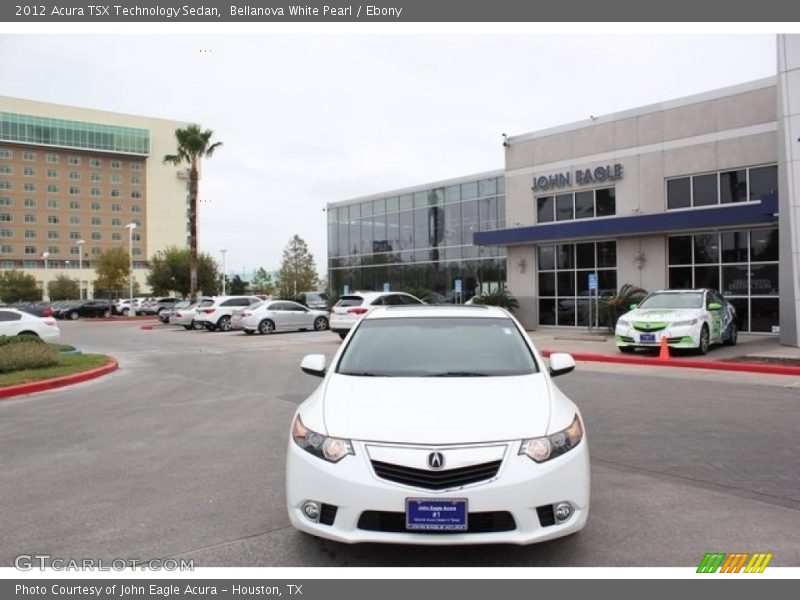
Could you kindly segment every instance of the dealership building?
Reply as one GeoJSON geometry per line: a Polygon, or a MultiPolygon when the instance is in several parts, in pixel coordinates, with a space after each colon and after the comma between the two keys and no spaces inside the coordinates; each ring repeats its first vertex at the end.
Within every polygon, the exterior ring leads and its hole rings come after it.
{"type": "Polygon", "coordinates": [[[778,76],[540,131],[504,138],[505,169],[328,205],[329,279],[333,290],[423,287],[460,300],[504,284],[521,304],[516,314],[527,328],[589,326],[591,294],[612,295],[626,283],[648,289],[706,287],[720,290],[736,307],[739,331],[780,335],[781,343],[798,346],[800,334],[800,138],[800,36],[778,36],[778,76]]]}
{"type": "Polygon", "coordinates": [[[85,298],[92,296],[96,262],[100,254],[114,247],[122,247],[132,255],[135,280],[144,288],[150,257],[167,246],[188,247],[188,175],[186,169],[161,163],[164,155],[176,153],[175,130],[187,123],[115,113],[0,96],[0,270],[17,269],[33,275],[44,291],[47,282],[62,274],[79,281],[85,298]]]}

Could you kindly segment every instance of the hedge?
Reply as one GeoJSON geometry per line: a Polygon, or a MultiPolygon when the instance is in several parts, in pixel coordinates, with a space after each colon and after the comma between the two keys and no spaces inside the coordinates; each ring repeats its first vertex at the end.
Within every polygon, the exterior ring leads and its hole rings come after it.
{"type": "Polygon", "coordinates": [[[26,369],[32,369],[53,366],[59,363],[60,353],[57,348],[41,342],[36,338],[25,339],[23,336],[23,342],[5,341],[0,337],[0,373],[3,373],[26,369]]]}

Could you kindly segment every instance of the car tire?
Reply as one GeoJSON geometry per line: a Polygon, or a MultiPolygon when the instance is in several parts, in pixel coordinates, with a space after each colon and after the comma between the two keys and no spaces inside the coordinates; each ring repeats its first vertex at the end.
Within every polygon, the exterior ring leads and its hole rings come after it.
{"type": "Polygon", "coordinates": [[[347,332],[337,332],[341,340],[343,340],[346,338],[347,334],[347,332]]]}
{"type": "Polygon", "coordinates": [[[121,314],[123,317],[127,317],[129,315],[130,311],[128,308],[124,308],[121,312],[121,314]]]}
{"type": "Polygon", "coordinates": [[[622,353],[627,354],[631,354],[635,352],[635,347],[631,346],[618,346],[618,350],[622,353]]]}
{"type": "Polygon", "coordinates": [[[204,326],[201,322],[198,322],[193,319],[190,324],[192,329],[197,330],[201,330],[205,327],[204,326]]]}
{"type": "Polygon", "coordinates": [[[698,346],[696,350],[698,355],[703,355],[707,354],[710,346],[709,329],[707,325],[703,324],[700,334],[698,346]]]}
{"type": "Polygon", "coordinates": [[[193,329],[193,325],[191,324],[189,325],[183,325],[184,329],[187,330],[191,330],[193,329]]]}
{"type": "Polygon", "coordinates": [[[212,323],[203,323],[203,326],[207,331],[212,332],[215,330],[215,325],[212,323]]]}
{"type": "Polygon", "coordinates": [[[258,327],[259,333],[266,335],[274,333],[275,329],[275,325],[274,322],[268,319],[264,319],[259,323],[258,327]]]}
{"type": "Polygon", "coordinates": [[[219,318],[217,323],[217,327],[220,331],[227,332],[231,330],[231,316],[225,315],[219,318]]]}
{"type": "Polygon", "coordinates": [[[78,320],[79,316],[79,313],[76,311],[70,311],[72,312],[68,313],[68,318],[71,320],[78,320]]]}
{"type": "Polygon", "coordinates": [[[326,317],[319,316],[315,319],[314,324],[314,331],[323,331],[328,329],[328,321],[326,317]]]}
{"type": "Polygon", "coordinates": [[[728,328],[728,334],[724,337],[723,344],[727,346],[735,346],[738,341],[738,328],[735,322],[731,322],[728,328]]]}

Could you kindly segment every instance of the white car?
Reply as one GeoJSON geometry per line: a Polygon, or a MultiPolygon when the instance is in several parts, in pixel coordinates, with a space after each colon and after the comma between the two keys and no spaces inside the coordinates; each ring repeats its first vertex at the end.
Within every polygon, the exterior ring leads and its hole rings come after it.
{"type": "Polygon", "coordinates": [[[425,303],[421,300],[412,295],[401,292],[356,292],[342,296],[332,308],[330,313],[329,324],[331,331],[337,333],[341,339],[345,338],[353,326],[366,314],[376,307],[380,306],[409,305],[419,305],[425,303]]]}
{"type": "Polygon", "coordinates": [[[252,334],[257,331],[262,334],[269,334],[277,331],[308,330],[322,331],[328,328],[328,311],[310,309],[298,303],[284,300],[262,302],[233,314],[234,329],[237,327],[236,321],[238,316],[240,326],[246,334],[252,334]]]}
{"type": "Polygon", "coordinates": [[[51,342],[60,339],[60,330],[54,317],[38,317],[23,311],[11,308],[0,308],[0,336],[34,335],[47,342],[51,342]]]}
{"type": "Polygon", "coordinates": [[[552,354],[549,369],[519,323],[506,311],[497,307],[394,306],[372,310],[358,323],[327,368],[325,355],[306,355],[301,364],[302,371],[323,378],[317,389],[296,409],[289,438],[286,465],[286,498],[290,521],[295,528],[316,536],[347,543],[374,542],[439,545],[493,543],[529,544],[580,532],[588,519],[590,494],[589,453],[580,410],[554,384],[551,377],[572,371],[576,365],[570,354],[552,354]]]}
{"type": "Polygon", "coordinates": [[[234,310],[239,309],[246,308],[261,302],[261,299],[255,296],[218,296],[202,300],[196,310],[195,319],[195,324],[204,327],[209,331],[219,330],[220,331],[231,331],[231,318],[234,310]]]}
{"type": "Polygon", "coordinates": [[[200,298],[198,302],[194,303],[182,308],[176,308],[169,318],[169,324],[172,325],[183,326],[186,330],[199,329],[203,329],[203,325],[195,321],[196,313],[198,308],[204,300],[212,300],[209,298],[200,298]]]}
{"type": "Polygon", "coordinates": [[[631,353],[638,347],[658,347],[664,337],[670,347],[692,349],[701,354],[706,354],[711,344],[720,343],[734,346],[738,339],[735,308],[715,290],[707,289],[688,290],[661,290],[650,294],[618,319],[615,329],[615,341],[619,350],[624,353],[631,353]]]}

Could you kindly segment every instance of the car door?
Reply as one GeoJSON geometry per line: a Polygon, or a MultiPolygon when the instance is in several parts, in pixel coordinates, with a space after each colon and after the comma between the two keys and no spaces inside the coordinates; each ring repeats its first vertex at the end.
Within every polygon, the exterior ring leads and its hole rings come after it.
{"type": "Polygon", "coordinates": [[[287,312],[291,328],[296,329],[313,328],[313,317],[306,307],[294,302],[285,302],[287,312]]]}
{"type": "Polygon", "coordinates": [[[0,335],[14,336],[18,334],[21,329],[20,324],[22,316],[18,313],[12,311],[0,309],[0,335]]]}

